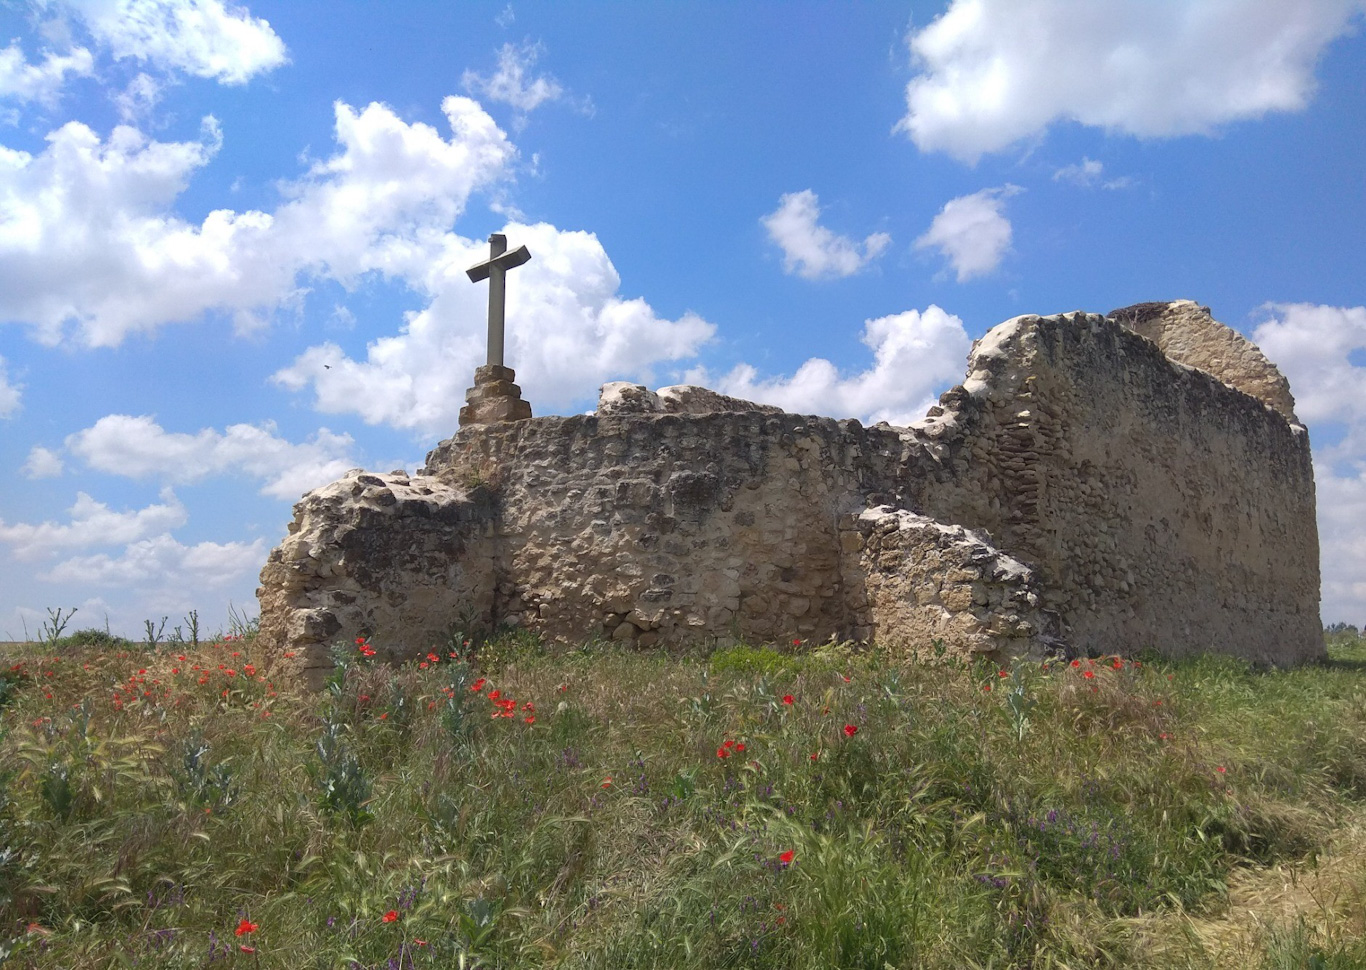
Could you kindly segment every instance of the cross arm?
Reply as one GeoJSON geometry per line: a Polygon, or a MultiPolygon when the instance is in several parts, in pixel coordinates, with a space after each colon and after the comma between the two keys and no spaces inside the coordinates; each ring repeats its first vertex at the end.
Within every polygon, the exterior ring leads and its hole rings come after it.
{"type": "Polygon", "coordinates": [[[492,269],[499,269],[506,270],[520,266],[529,261],[531,256],[527,247],[523,245],[516,249],[502,254],[472,267],[467,270],[467,274],[472,282],[477,282],[488,278],[492,269]]]}

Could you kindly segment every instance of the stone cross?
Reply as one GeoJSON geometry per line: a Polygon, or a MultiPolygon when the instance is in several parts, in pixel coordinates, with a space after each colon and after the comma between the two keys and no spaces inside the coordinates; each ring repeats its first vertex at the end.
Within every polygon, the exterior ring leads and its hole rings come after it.
{"type": "Polygon", "coordinates": [[[527,263],[531,256],[525,244],[508,253],[506,235],[493,233],[489,238],[491,258],[468,269],[467,274],[473,283],[487,278],[489,282],[488,327],[488,348],[487,365],[504,367],[505,285],[506,271],[527,263]]]}

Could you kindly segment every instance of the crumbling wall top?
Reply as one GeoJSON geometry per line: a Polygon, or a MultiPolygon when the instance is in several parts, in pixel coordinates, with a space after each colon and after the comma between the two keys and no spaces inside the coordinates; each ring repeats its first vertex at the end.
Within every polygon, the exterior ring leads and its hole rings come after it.
{"type": "Polygon", "coordinates": [[[1231,328],[1213,319],[1209,308],[1187,299],[1168,302],[1147,302],[1111,311],[1107,317],[1155,343],[1173,361],[1202,370],[1273,408],[1293,424],[1300,423],[1294,412],[1294,400],[1287,380],[1256,345],[1231,328]]]}

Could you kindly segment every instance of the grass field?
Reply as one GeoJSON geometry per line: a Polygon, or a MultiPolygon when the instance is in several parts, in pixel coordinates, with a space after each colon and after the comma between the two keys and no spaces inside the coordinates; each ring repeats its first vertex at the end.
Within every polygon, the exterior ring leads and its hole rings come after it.
{"type": "Polygon", "coordinates": [[[1328,665],[1262,673],[1229,658],[1170,663],[1154,656],[971,666],[926,652],[925,663],[907,666],[843,647],[734,648],[696,657],[635,653],[604,645],[552,650],[523,635],[434,645],[429,659],[397,669],[374,665],[363,642],[338,645],[341,668],[323,693],[309,694],[249,637],[149,649],[96,636],[5,648],[0,684],[0,960],[8,967],[757,967],[790,968],[1132,967],[1347,968],[1366,964],[1366,641],[1336,636],[1328,665]]]}

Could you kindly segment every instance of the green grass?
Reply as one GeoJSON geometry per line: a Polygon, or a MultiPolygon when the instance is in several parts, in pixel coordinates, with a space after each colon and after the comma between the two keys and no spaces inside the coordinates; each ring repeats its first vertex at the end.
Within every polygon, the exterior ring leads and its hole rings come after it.
{"type": "Polygon", "coordinates": [[[393,669],[372,664],[353,643],[338,647],[345,664],[322,693],[310,694],[248,638],[148,651],[119,641],[19,648],[0,667],[0,957],[15,967],[843,967],[1342,967],[1366,965],[1366,854],[1356,848],[1366,830],[1366,641],[1345,634],[1331,644],[1329,665],[1276,673],[1217,658],[971,666],[950,661],[899,667],[870,651],[738,648],[690,658],[631,652],[603,644],[553,652],[525,635],[480,644],[474,655],[393,669]]]}

